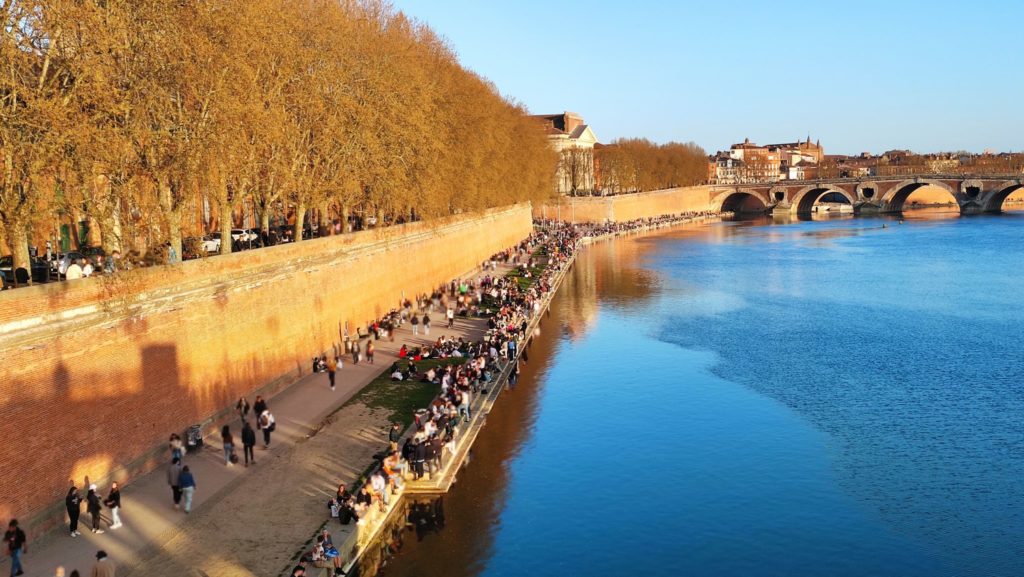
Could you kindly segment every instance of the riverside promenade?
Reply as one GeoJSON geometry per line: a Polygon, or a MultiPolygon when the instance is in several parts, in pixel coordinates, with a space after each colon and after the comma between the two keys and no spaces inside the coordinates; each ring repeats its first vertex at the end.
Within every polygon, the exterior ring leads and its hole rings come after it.
{"type": "MultiPolygon", "coordinates": [[[[448,492],[457,479],[458,474],[469,455],[474,442],[487,421],[487,417],[501,394],[508,387],[511,369],[528,350],[532,338],[537,332],[562,282],[572,267],[581,248],[592,243],[620,236],[640,234],[662,228],[720,220],[723,214],[654,219],[645,225],[635,222],[618,225],[588,225],[596,234],[580,238],[566,261],[554,264],[549,290],[545,293],[538,311],[529,318],[527,327],[518,343],[515,356],[504,362],[498,375],[485,394],[476,396],[472,403],[472,418],[458,427],[454,453],[446,458],[440,470],[433,474],[428,473],[420,480],[406,480],[403,489],[395,493],[384,511],[372,507],[367,510],[360,523],[341,526],[327,516],[321,528],[329,531],[342,557],[344,571],[349,572],[358,564],[360,575],[375,575],[390,553],[388,543],[382,538],[387,530],[404,524],[400,518],[408,509],[402,506],[405,498],[436,496],[448,492]]],[[[331,574],[330,569],[308,566],[307,574],[327,576],[331,574]]],[[[313,545],[315,540],[311,539],[296,556],[296,563],[313,545]]],[[[410,426],[403,435],[404,440],[416,432],[415,426],[410,426]]],[[[550,273],[553,265],[548,259],[544,264],[550,273]]],[[[281,575],[287,577],[292,567],[288,567],[281,575]]]]}
{"type": "MultiPolygon", "coordinates": [[[[97,550],[104,549],[118,567],[117,576],[144,575],[277,575],[294,565],[302,551],[296,554],[296,545],[307,541],[329,520],[325,505],[339,481],[350,485],[365,474],[366,467],[386,444],[388,413],[365,405],[352,398],[397,359],[398,347],[426,345],[441,335],[478,341],[486,329],[486,320],[457,317],[454,330],[435,327],[432,336],[413,336],[408,323],[396,331],[394,341],[376,340],[376,364],[352,364],[349,356],[337,376],[337,391],[329,390],[326,373],[309,374],[267,401],[278,422],[269,451],[257,446],[254,467],[225,466],[218,432],[220,423],[208,425],[205,448],[185,458],[197,481],[193,513],[187,516],[173,507],[164,467],[130,481],[122,488],[122,528],[95,535],[84,529],[88,516],[82,513],[83,536],[73,539],[60,529],[36,542],[30,542],[23,560],[27,577],[55,576],[58,567],[88,575],[97,550]]],[[[456,456],[434,480],[409,485],[409,493],[444,492],[450,485],[505,382],[510,364],[506,364],[489,394],[474,400],[474,419],[462,427],[456,456]]],[[[343,532],[337,523],[328,525],[349,569],[395,509],[396,498],[386,513],[343,532]],[[363,547],[350,548],[345,546],[352,537],[363,547]]],[[[704,220],[690,218],[654,223],[644,229],[704,220]]],[[[635,227],[604,234],[584,242],[636,231],[635,227]]],[[[240,436],[240,421],[236,418],[228,423],[237,441],[240,436]]],[[[559,284],[554,282],[541,311],[546,309],[559,284]]],[[[526,335],[531,335],[542,315],[534,315],[526,335]]],[[[575,252],[559,273],[559,282],[575,256],[575,252]]],[[[505,274],[511,267],[500,265],[495,274],[505,274]]]]}
{"type": "MultiPolygon", "coordinates": [[[[320,515],[339,481],[352,482],[387,442],[387,416],[352,399],[395,360],[400,346],[425,346],[441,335],[478,340],[486,326],[457,316],[454,329],[441,328],[441,313],[431,336],[413,336],[408,322],[395,332],[395,341],[376,340],[375,364],[351,362],[351,355],[346,355],[336,377],[336,391],[329,390],[327,373],[309,373],[266,401],[278,422],[269,450],[264,450],[259,432],[254,466],[246,468],[241,460],[241,419],[207,424],[204,448],[183,458],[196,479],[197,487],[190,516],[174,508],[164,466],[122,484],[122,528],[112,531],[104,521],[104,534],[89,532],[90,516],[83,510],[79,528],[81,537],[69,537],[66,523],[37,541],[29,541],[27,554],[22,557],[26,577],[54,577],[59,566],[88,576],[98,550],[105,550],[116,565],[118,577],[133,575],[185,575],[238,576],[274,574],[293,557],[295,545],[306,540],[319,523],[310,521],[320,515]],[[230,467],[225,465],[219,429],[228,423],[235,438],[239,463],[230,467]]],[[[0,572],[9,571],[9,556],[0,563],[0,572]]],[[[497,274],[502,274],[510,268],[499,263],[497,274]]],[[[98,492],[105,497],[108,487],[100,486],[98,492]]]]}

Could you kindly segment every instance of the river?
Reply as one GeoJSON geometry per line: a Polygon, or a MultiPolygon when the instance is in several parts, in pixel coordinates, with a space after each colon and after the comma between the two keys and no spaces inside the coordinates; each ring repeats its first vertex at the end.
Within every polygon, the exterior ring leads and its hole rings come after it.
{"type": "Polygon", "coordinates": [[[1024,307],[1024,214],[962,218],[939,211],[908,212],[905,224],[889,218],[850,218],[788,223],[753,221],[690,227],[599,243],[583,251],[545,320],[519,384],[500,398],[455,488],[443,498],[444,528],[412,531],[384,573],[388,577],[621,575],[670,576],[845,576],[1024,575],[1024,307]]]}

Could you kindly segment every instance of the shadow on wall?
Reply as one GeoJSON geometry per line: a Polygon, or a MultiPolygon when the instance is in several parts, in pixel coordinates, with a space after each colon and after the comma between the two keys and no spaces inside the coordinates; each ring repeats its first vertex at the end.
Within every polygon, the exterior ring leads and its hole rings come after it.
{"type": "Polygon", "coordinates": [[[163,444],[173,429],[170,424],[184,420],[195,409],[189,406],[191,397],[182,385],[176,344],[149,345],[141,349],[141,375],[135,376],[123,372],[102,374],[77,372],[73,363],[58,362],[47,377],[36,380],[12,379],[3,385],[5,442],[0,449],[0,462],[4,463],[0,476],[0,519],[19,518],[28,532],[35,535],[63,522],[65,517],[63,499],[72,484],[80,488],[96,482],[104,492],[112,480],[121,480],[150,469],[162,456],[163,444]]]}

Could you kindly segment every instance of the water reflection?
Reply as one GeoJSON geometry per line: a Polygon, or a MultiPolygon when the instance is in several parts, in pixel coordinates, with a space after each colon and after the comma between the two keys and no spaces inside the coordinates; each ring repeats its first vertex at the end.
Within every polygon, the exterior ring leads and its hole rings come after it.
{"type": "MultiPolygon", "coordinates": [[[[535,335],[526,351],[529,360],[523,364],[517,386],[504,392],[491,413],[472,450],[472,460],[459,474],[456,484],[440,504],[420,505],[413,522],[405,527],[406,535],[415,535],[415,539],[403,538],[401,552],[384,567],[383,575],[402,577],[453,577],[478,574],[494,544],[494,528],[504,508],[510,474],[508,463],[515,458],[531,436],[547,371],[561,339],[561,331],[555,329],[571,322],[580,322],[580,312],[559,302],[572,298],[567,291],[555,297],[550,314],[542,321],[540,334],[535,335]]],[[[574,281],[576,290],[586,294],[586,279],[585,275],[574,281]]]]}
{"type": "Polygon", "coordinates": [[[905,225],[894,218],[833,219],[779,225],[768,219],[678,230],[595,245],[581,255],[529,352],[530,360],[516,389],[503,395],[475,447],[473,462],[444,501],[442,517],[427,509],[423,532],[407,526],[403,550],[385,574],[431,576],[609,574],[748,576],[752,575],[913,576],[968,574],[1016,575],[1024,573],[1024,501],[1021,415],[1024,411],[1024,343],[1018,338],[1024,315],[1017,303],[1024,262],[1019,249],[1020,217],[962,218],[946,210],[904,213],[905,225]]]}

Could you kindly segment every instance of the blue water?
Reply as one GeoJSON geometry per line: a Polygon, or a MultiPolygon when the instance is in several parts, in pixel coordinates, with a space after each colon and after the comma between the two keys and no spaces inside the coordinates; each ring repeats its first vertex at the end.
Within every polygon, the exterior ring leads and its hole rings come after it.
{"type": "Polygon", "coordinates": [[[777,224],[728,223],[600,244],[585,251],[553,310],[559,331],[534,362],[532,379],[498,402],[519,413],[485,430],[480,450],[493,453],[462,474],[466,480],[447,497],[447,528],[410,548],[389,571],[396,575],[590,575],[841,576],[1024,575],[1024,307],[1024,217],[1010,216],[906,221],[854,219],[777,224]],[[432,566],[455,552],[473,561],[432,566]]]}

